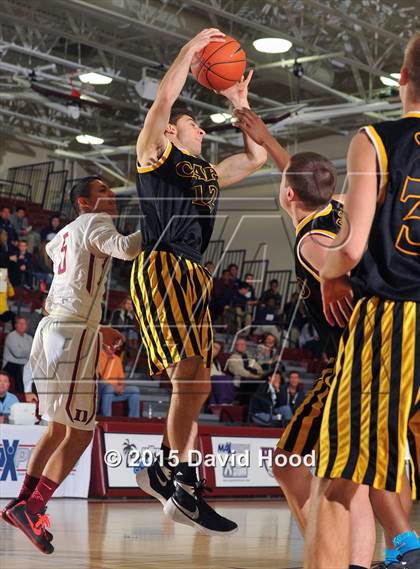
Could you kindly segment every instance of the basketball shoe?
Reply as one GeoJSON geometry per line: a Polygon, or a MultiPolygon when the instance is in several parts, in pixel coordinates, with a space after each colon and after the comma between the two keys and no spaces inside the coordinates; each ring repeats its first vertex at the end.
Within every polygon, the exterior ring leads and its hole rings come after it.
{"type": "Polygon", "coordinates": [[[233,533],[237,531],[238,527],[236,523],[220,515],[212,508],[207,504],[203,497],[204,490],[208,490],[205,485],[207,480],[202,480],[197,482],[192,486],[179,482],[175,479],[175,490],[172,496],[166,503],[164,507],[164,513],[176,522],[196,528],[201,533],[207,535],[224,535],[233,533]]]}
{"type": "Polygon", "coordinates": [[[41,513],[31,514],[27,509],[27,505],[26,501],[21,501],[7,511],[7,515],[14,525],[21,530],[42,553],[50,554],[54,551],[54,547],[46,537],[45,530],[50,524],[48,516],[45,512],[45,508],[41,513]]]}
{"type": "Polygon", "coordinates": [[[172,479],[172,474],[169,468],[161,467],[157,459],[150,467],[139,469],[136,475],[136,480],[139,487],[141,489],[146,493],[156,498],[164,505],[165,505],[172,495],[174,491],[174,483],[172,479]]]}
{"type": "MultiPolygon", "coordinates": [[[[13,526],[14,527],[16,527],[14,522],[9,518],[8,514],[8,510],[9,510],[19,503],[19,499],[13,499],[7,504],[6,505],[0,513],[0,517],[7,523],[13,526]]],[[[50,532],[45,528],[44,527],[45,535],[48,541],[52,541],[54,535],[50,532]]]]}
{"type": "Polygon", "coordinates": [[[420,569],[420,549],[415,549],[405,553],[405,554],[401,556],[400,561],[401,564],[404,569],[420,569]]]}

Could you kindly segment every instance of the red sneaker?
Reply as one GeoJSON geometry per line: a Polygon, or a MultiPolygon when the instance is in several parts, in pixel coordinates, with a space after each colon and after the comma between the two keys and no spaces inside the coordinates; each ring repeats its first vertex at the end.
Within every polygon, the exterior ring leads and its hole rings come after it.
{"type": "Polygon", "coordinates": [[[31,514],[27,509],[27,505],[26,501],[21,501],[7,511],[7,516],[17,528],[21,529],[31,541],[42,553],[51,554],[55,549],[46,537],[45,528],[50,526],[49,518],[44,509],[42,513],[31,514]]]}
{"type": "MultiPolygon", "coordinates": [[[[14,527],[16,527],[14,522],[9,518],[8,514],[8,510],[9,510],[19,503],[19,499],[12,499],[0,512],[0,517],[7,523],[14,527]]],[[[47,540],[51,542],[53,538],[53,534],[46,529],[45,527],[44,529],[47,540]]]]}

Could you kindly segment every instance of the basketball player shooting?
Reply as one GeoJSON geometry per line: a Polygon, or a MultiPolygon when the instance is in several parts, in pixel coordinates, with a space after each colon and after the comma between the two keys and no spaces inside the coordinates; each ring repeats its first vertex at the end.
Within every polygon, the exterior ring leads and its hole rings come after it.
{"type": "MultiPolygon", "coordinates": [[[[219,515],[203,499],[204,481],[198,481],[196,469],[188,464],[189,451],[195,448],[199,413],[210,392],[210,371],[213,339],[209,308],[209,301],[212,285],[211,275],[202,265],[202,257],[210,240],[214,226],[220,188],[238,182],[265,164],[267,152],[245,135],[243,152],[227,158],[214,166],[200,156],[205,133],[188,110],[172,108],[185,84],[189,70],[201,51],[211,42],[224,42],[223,35],[218,29],[205,29],[184,46],[161,82],[157,96],[147,115],[137,143],[138,170],[137,183],[142,219],[143,250],[134,263],[131,282],[131,289],[143,342],[147,352],[150,371],[153,375],[166,370],[174,386],[162,444],[164,467],[157,462],[137,474],[137,482],[141,489],[161,501],[165,513],[175,521],[194,527],[204,534],[226,534],[237,530],[236,523],[219,515]],[[174,469],[170,459],[174,454],[180,463],[174,469]]],[[[221,93],[237,108],[249,107],[247,97],[250,75],[221,93]]]]}
{"type": "Polygon", "coordinates": [[[130,261],[137,255],[141,245],[140,231],[124,237],[116,230],[112,218],[117,216],[115,195],[100,177],[85,177],[71,189],[71,201],[79,213],[78,218],[63,228],[47,246],[47,252],[53,262],[54,277],[46,303],[47,316],[40,323],[36,332],[30,357],[30,363],[39,398],[39,412],[48,423],[48,428],[32,452],[23,484],[18,497],[7,504],[2,513],[3,520],[20,529],[42,553],[53,553],[52,534],[47,530],[49,519],[45,512],[48,501],[73,468],[91,441],[95,424],[97,397],[97,380],[96,371],[101,342],[108,346],[117,346],[124,338],[119,332],[108,327],[100,327],[101,305],[112,257],[130,261]]]}

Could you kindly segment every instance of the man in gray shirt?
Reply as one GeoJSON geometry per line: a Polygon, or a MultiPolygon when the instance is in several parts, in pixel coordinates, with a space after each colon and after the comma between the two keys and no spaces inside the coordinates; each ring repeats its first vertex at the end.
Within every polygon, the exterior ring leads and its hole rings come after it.
{"type": "Polygon", "coordinates": [[[15,330],[8,334],[5,341],[3,359],[3,369],[8,372],[15,382],[15,391],[19,393],[23,393],[23,369],[29,358],[31,350],[33,339],[30,335],[26,333],[27,329],[27,320],[23,317],[16,317],[15,330]]]}

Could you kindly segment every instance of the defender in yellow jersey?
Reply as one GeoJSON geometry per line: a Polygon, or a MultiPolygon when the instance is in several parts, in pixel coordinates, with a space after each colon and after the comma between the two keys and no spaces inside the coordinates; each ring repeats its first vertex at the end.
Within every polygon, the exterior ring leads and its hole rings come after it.
{"type": "Polygon", "coordinates": [[[420,34],[415,34],[407,47],[401,72],[400,93],[405,114],[399,121],[382,123],[362,129],[353,139],[348,154],[348,171],[349,189],[344,210],[352,231],[349,238],[337,237],[320,273],[325,315],[332,323],[329,305],[340,300],[342,286],[346,285],[348,272],[357,266],[356,275],[365,292],[357,304],[341,340],[333,382],[325,408],[321,430],[319,460],[317,474],[321,479],[312,521],[311,539],[306,550],[305,568],[334,567],[346,569],[349,557],[349,505],[359,484],[368,484],[375,515],[392,536],[396,563],[407,569],[420,568],[420,541],[411,527],[399,496],[403,476],[408,428],[416,435],[419,414],[420,388],[420,143],[420,34]]]}
{"type": "MultiPolygon", "coordinates": [[[[220,189],[241,180],[262,166],[266,160],[266,151],[245,136],[244,150],[213,165],[201,157],[202,142],[205,133],[188,110],[172,108],[183,88],[192,62],[210,41],[223,41],[223,35],[218,29],[206,29],[184,46],[161,82],[156,98],[147,115],[137,143],[138,172],[136,180],[141,214],[140,222],[144,248],[133,265],[131,290],[143,344],[146,348],[151,373],[168,372],[173,386],[172,396],[162,444],[163,466],[158,461],[137,473],[137,484],[146,492],[163,502],[165,514],[176,521],[190,526],[205,534],[224,534],[236,531],[237,523],[219,515],[203,499],[204,481],[198,481],[196,469],[188,464],[189,451],[195,448],[199,413],[210,392],[210,372],[213,336],[209,311],[209,301],[212,285],[211,276],[201,263],[213,231],[220,189]]],[[[247,95],[251,74],[222,93],[235,107],[248,107],[247,95]]]]}

